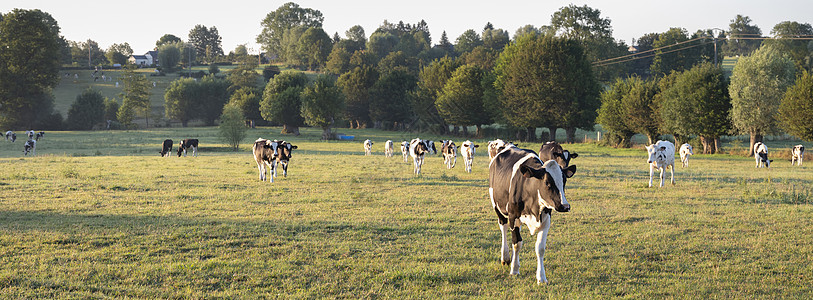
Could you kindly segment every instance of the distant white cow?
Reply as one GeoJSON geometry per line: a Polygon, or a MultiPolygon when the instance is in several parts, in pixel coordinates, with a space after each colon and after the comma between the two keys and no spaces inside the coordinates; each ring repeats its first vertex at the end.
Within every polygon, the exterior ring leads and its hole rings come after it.
{"type": "Polygon", "coordinates": [[[680,147],[679,152],[682,164],[682,167],[688,167],[689,163],[689,157],[694,154],[693,153],[693,148],[690,144],[686,143],[685,143],[680,147]]]}
{"type": "Polygon", "coordinates": [[[24,155],[27,156],[30,152],[34,157],[36,154],[35,150],[36,146],[36,140],[32,139],[29,139],[24,145],[24,155]]]}
{"type": "Polygon", "coordinates": [[[408,162],[409,153],[410,145],[408,141],[403,141],[401,144],[401,151],[404,161],[404,162],[408,162]]]}
{"type": "Polygon", "coordinates": [[[384,147],[384,151],[385,157],[392,157],[394,152],[393,141],[391,140],[387,140],[385,143],[384,147]]]}
{"type": "Polygon", "coordinates": [[[368,139],[364,141],[364,147],[365,155],[371,155],[372,148],[373,142],[370,140],[368,139]]]}
{"type": "Polygon", "coordinates": [[[462,157],[464,161],[464,167],[467,172],[471,174],[471,170],[473,161],[473,157],[475,153],[475,148],[479,147],[479,145],[473,144],[469,139],[461,144],[460,151],[462,157]]]}
{"type": "Polygon", "coordinates": [[[756,168],[764,167],[769,168],[772,161],[768,159],[768,150],[765,144],[761,142],[754,143],[754,155],[756,164],[756,168]]]}
{"type": "Polygon", "coordinates": [[[804,153],[805,149],[803,145],[797,145],[793,147],[792,152],[792,165],[797,164],[795,165],[801,166],[804,158],[804,153]]]}
{"type": "Polygon", "coordinates": [[[654,144],[646,147],[648,154],[648,162],[650,166],[650,172],[649,187],[652,187],[652,179],[655,169],[659,169],[660,173],[660,187],[662,187],[664,183],[665,171],[668,166],[671,172],[671,182],[674,186],[674,163],[675,149],[674,144],[668,141],[660,140],[654,144]]]}

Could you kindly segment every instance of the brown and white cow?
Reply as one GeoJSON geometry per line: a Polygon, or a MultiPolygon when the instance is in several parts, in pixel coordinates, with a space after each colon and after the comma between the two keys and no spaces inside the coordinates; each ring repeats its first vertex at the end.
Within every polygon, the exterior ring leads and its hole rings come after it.
{"type": "Polygon", "coordinates": [[[454,142],[450,140],[442,140],[441,152],[443,156],[444,160],[444,165],[449,169],[453,168],[456,164],[457,148],[454,142]]]}
{"type": "Polygon", "coordinates": [[[579,157],[577,153],[571,153],[567,150],[564,150],[562,146],[555,141],[551,141],[542,145],[539,151],[539,156],[542,161],[553,160],[557,161],[561,168],[567,168],[569,165],[571,159],[579,157]]]}
{"type": "Polygon", "coordinates": [[[268,180],[273,184],[275,171],[277,154],[279,143],[268,140],[262,138],[258,138],[253,145],[253,153],[259,172],[259,179],[262,181],[268,180]],[[267,177],[268,173],[270,173],[271,177],[267,177]]]}
{"type": "Polygon", "coordinates": [[[420,175],[421,167],[424,161],[424,157],[428,151],[426,144],[421,139],[417,138],[411,141],[409,147],[409,151],[410,155],[413,159],[414,165],[414,172],[416,175],[420,175]]]}
{"type": "Polygon", "coordinates": [[[547,237],[551,223],[551,211],[567,212],[571,209],[565,195],[566,180],[574,175],[576,168],[575,164],[563,169],[553,159],[543,163],[534,151],[509,146],[500,151],[489,163],[489,193],[492,206],[497,216],[501,234],[501,261],[504,265],[510,263],[510,275],[519,275],[520,262],[518,253],[523,243],[520,233],[521,225],[525,224],[532,235],[536,235],[535,251],[537,258],[536,283],[548,283],[543,262],[547,237]],[[509,250],[508,239],[510,233],[512,242],[509,250]]]}
{"type": "MultiPolygon", "coordinates": [[[[283,176],[287,178],[287,171],[288,165],[292,156],[292,151],[298,148],[298,146],[292,144],[286,141],[281,141],[275,140],[279,145],[277,152],[276,160],[277,164],[282,166],[283,170],[283,176]]],[[[276,167],[273,171],[274,176],[276,176],[276,167]]]]}
{"type": "Polygon", "coordinates": [[[507,147],[512,146],[519,146],[508,142],[506,142],[501,139],[495,139],[497,140],[489,141],[489,142],[487,146],[487,151],[489,155],[489,160],[492,160],[496,155],[498,153],[507,147]]]}
{"type": "Polygon", "coordinates": [[[469,173],[471,173],[473,158],[475,154],[475,149],[480,145],[473,144],[469,139],[461,144],[460,150],[464,163],[465,170],[469,173]]]}
{"type": "Polygon", "coordinates": [[[192,148],[192,155],[193,157],[197,155],[197,151],[199,144],[199,143],[198,139],[183,139],[179,144],[177,153],[178,157],[181,157],[182,153],[185,158],[188,149],[192,148]]]}
{"type": "Polygon", "coordinates": [[[172,150],[173,142],[171,139],[165,139],[162,144],[162,150],[158,153],[160,153],[162,157],[169,157],[172,150]]]}
{"type": "Polygon", "coordinates": [[[803,161],[804,157],[804,153],[805,149],[804,146],[800,144],[793,147],[791,152],[792,154],[792,165],[802,166],[803,161]]]}

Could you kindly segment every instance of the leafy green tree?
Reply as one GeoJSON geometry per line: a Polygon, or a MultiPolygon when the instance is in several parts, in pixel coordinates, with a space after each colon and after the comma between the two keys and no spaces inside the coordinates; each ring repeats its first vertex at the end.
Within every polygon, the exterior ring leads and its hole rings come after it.
{"type": "Polygon", "coordinates": [[[215,58],[224,55],[221,45],[222,39],[216,27],[207,28],[206,26],[198,24],[190,30],[188,37],[189,43],[195,46],[196,53],[196,57],[200,58],[203,57],[209,63],[213,62],[215,58]]]}
{"type": "Polygon", "coordinates": [[[779,118],[782,127],[786,132],[799,138],[810,142],[813,141],[813,74],[805,70],[788,89],[784,95],[779,110],[779,118]]]}
{"type": "Polygon", "coordinates": [[[237,105],[231,104],[225,104],[223,107],[218,128],[218,132],[221,139],[229,145],[234,151],[238,150],[240,142],[247,136],[247,128],[244,123],[244,116],[241,109],[237,105]]]}
{"type": "Polygon", "coordinates": [[[756,39],[762,37],[762,30],[757,26],[751,24],[751,17],[740,15],[738,14],[734,19],[730,20],[728,35],[728,40],[722,46],[722,52],[728,56],[738,56],[749,55],[760,46],[762,40],[756,39]]]}
{"type": "Polygon", "coordinates": [[[72,128],[79,130],[89,130],[93,129],[93,126],[102,122],[104,115],[104,98],[100,91],[89,88],[78,95],[68,110],[67,124],[72,128]]]}
{"type": "Polygon", "coordinates": [[[331,38],[325,31],[320,28],[312,28],[307,29],[299,39],[298,48],[299,55],[303,60],[304,65],[310,70],[315,70],[324,66],[333,47],[331,38]]]}
{"type": "Polygon", "coordinates": [[[463,126],[465,135],[465,126],[475,125],[477,128],[477,136],[482,136],[481,125],[491,123],[490,116],[484,106],[486,91],[482,84],[487,72],[480,67],[473,65],[465,65],[456,69],[444,86],[442,91],[435,102],[438,112],[448,123],[463,126]]]}
{"type": "Polygon", "coordinates": [[[454,46],[450,41],[448,38],[446,31],[444,30],[438,43],[436,46],[436,48],[442,49],[445,54],[444,56],[449,55],[454,56],[455,52],[454,51],[454,46]]]}
{"type": "Polygon", "coordinates": [[[272,12],[268,13],[261,23],[262,27],[262,31],[256,38],[257,43],[261,45],[266,52],[279,55],[280,59],[284,61],[288,59],[285,55],[286,42],[283,39],[283,35],[289,30],[296,27],[303,26],[307,28],[316,27],[321,27],[324,19],[320,11],[309,8],[302,8],[297,3],[289,2],[284,4],[272,12]]]}
{"type": "Polygon", "coordinates": [[[350,128],[364,128],[370,120],[369,112],[370,106],[370,90],[378,79],[379,75],[377,71],[371,66],[364,66],[360,67],[356,67],[352,70],[341,75],[337,80],[336,84],[342,91],[345,96],[345,116],[350,122],[350,128]]]}
{"type": "Polygon", "coordinates": [[[304,26],[297,26],[285,31],[283,35],[280,57],[284,57],[284,62],[288,65],[298,67],[305,65],[305,58],[300,55],[302,54],[298,49],[300,38],[308,28],[304,26]]]}
{"type": "Polygon", "coordinates": [[[122,44],[113,44],[109,47],[105,53],[105,55],[110,64],[119,64],[123,65],[127,63],[129,56],[132,55],[133,51],[129,44],[126,42],[122,44]]]}
{"type": "MultiPolygon", "coordinates": [[[[596,61],[609,58],[618,57],[627,54],[627,47],[621,44],[616,42],[612,36],[612,31],[611,20],[608,18],[602,18],[600,10],[592,8],[586,5],[578,6],[571,4],[561,8],[552,15],[550,29],[558,36],[576,40],[581,42],[585,49],[585,53],[589,61],[596,61]]],[[[608,81],[616,77],[622,71],[623,65],[619,64],[614,64],[597,68],[597,76],[603,80],[608,81]]]]}
{"type": "Polygon", "coordinates": [[[146,77],[135,72],[135,65],[126,65],[122,73],[121,80],[123,84],[122,93],[119,95],[123,98],[122,107],[126,107],[131,110],[134,116],[139,113],[143,113],[145,117],[147,126],[149,126],[149,116],[151,112],[150,100],[151,94],[150,90],[151,86],[146,77]]]}
{"type": "Polygon", "coordinates": [[[636,75],[642,78],[646,78],[650,77],[651,71],[651,66],[653,62],[653,57],[651,51],[653,48],[654,41],[659,37],[659,33],[648,33],[633,41],[633,45],[637,48],[637,54],[636,59],[630,62],[628,71],[632,75],[636,75]]]}
{"type": "Polygon", "coordinates": [[[158,47],[158,58],[163,70],[169,73],[176,71],[178,67],[179,62],[183,60],[182,53],[184,47],[184,43],[178,42],[176,43],[165,43],[158,47]]]}
{"type": "Polygon", "coordinates": [[[283,124],[282,134],[299,134],[299,127],[303,125],[304,120],[301,114],[301,109],[302,101],[301,94],[308,82],[308,79],[303,72],[286,71],[271,79],[267,84],[264,91],[262,101],[260,105],[260,111],[263,118],[268,121],[279,123],[283,124]]]}
{"type": "Polygon", "coordinates": [[[518,40],[521,37],[527,34],[538,35],[542,34],[539,28],[537,28],[532,25],[528,24],[517,29],[514,34],[514,40],[518,40]]]}
{"type": "Polygon", "coordinates": [[[379,61],[377,70],[378,69],[379,73],[384,74],[391,72],[395,70],[403,70],[408,72],[411,74],[418,74],[418,63],[414,56],[407,56],[404,52],[400,51],[390,52],[390,53],[379,61]]]}
{"type": "Polygon", "coordinates": [[[247,63],[242,63],[235,68],[228,71],[228,76],[227,78],[230,84],[229,91],[232,92],[241,88],[245,88],[258,89],[260,84],[261,76],[256,72],[257,64],[254,62],[249,62],[247,63]]]}
{"type": "Polygon", "coordinates": [[[335,44],[329,56],[326,65],[326,69],[327,73],[335,75],[339,75],[349,71],[350,67],[350,59],[352,54],[338,44],[335,44]]]}
{"type": "MultiPolygon", "coordinates": [[[[680,72],[690,69],[698,60],[694,57],[689,57],[687,51],[671,51],[675,48],[667,48],[660,50],[656,50],[653,62],[650,68],[653,75],[658,76],[663,76],[673,71],[680,72]]],[[[653,48],[660,48],[685,42],[689,40],[686,30],[682,28],[672,28],[666,32],[659,34],[657,38],[652,45],[653,48]]]]}
{"type": "Polygon", "coordinates": [[[95,41],[88,39],[87,41],[79,44],[78,54],[79,58],[75,58],[78,63],[79,61],[81,65],[90,66],[97,66],[105,64],[108,62],[105,52],[95,41]]]}
{"type": "Polygon", "coordinates": [[[610,88],[601,93],[601,105],[598,111],[596,122],[601,125],[603,129],[607,131],[607,138],[613,146],[629,147],[631,143],[631,137],[635,134],[635,130],[629,127],[629,122],[627,122],[627,109],[624,105],[624,97],[630,94],[633,87],[633,81],[629,79],[625,79],[617,78],[610,88]]]}
{"type": "Polygon", "coordinates": [[[196,101],[199,96],[199,91],[197,82],[191,78],[183,78],[171,82],[167,88],[164,95],[165,101],[165,114],[166,118],[179,120],[183,127],[187,127],[189,121],[193,119],[196,115],[195,107],[196,101]]]}
{"type": "Polygon", "coordinates": [[[761,142],[764,134],[772,134],[777,133],[777,113],[783,95],[789,86],[793,84],[795,77],[795,66],[793,61],[787,56],[770,46],[765,45],[756,50],[749,56],[740,57],[732,72],[731,83],[729,89],[732,104],[731,117],[733,128],[738,133],[750,135],[749,156],[753,154],[753,145],[757,142],[761,142]]]}
{"type": "Polygon", "coordinates": [[[121,105],[118,110],[116,114],[116,119],[123,125],[129,129],[137,126],[132,122],[135,118],[135,113],[133,107],[130,105],[121,105]]]}
{"type": "Polygon", "coordinates": [[[729,83],[721,69],[709,63],[702,63],[677,75],[674,79],[674,83],[668,88],[662,92],[661,117],[667,132],[684,136],[699,135],[703,146],[703,153],[713,154],[719,151],[719,144],[718,137],[727,133],[730,128],[730,119],[731,101],[728,90],[729,83]]]}
{"type": "Polygon", "coordinates": [[[396,49],[399,41],[399,37],[389,32],[374,32],[370,37],[367,43],[367,49],[372,53],[379,59],[384,57],[396,49]]]}
{"type": "Polygon", "coordinates": [[[243,57],[248,55],[248,50],[245,44],[241,44],[236,46],[233,52],[235,56],[239,57],[243,57]]]}
{"type": "Polygon", "coordinates": [[[306,124],[323,128],[322,139],[332,139],[331,128],[335,122],[336,118],[340,117],[344,109],[344,96],[340,88],[336,86],[333,79],[326,75],[319,75],[314,81],[304,88],[302,95],[302,102],[301,113],[306,124]]]}
{"type": "Polygon", "coordinates": [[[375,66],[378,62],[378,58],[372,52],[359,50],[359,51],[354,52],[350,59],[349,63],[351,68],[369,66],[375,66]]]}
{"type": "Polygon", "coordinates": [[[4,128],[17,127],[30,127],[34,125],[39,117],[50,115],[53,104],[50,90],[59,83],[60,53],[60,45],[59,26],[50,14],[37,10],[14,9],[6,14],[0,14],[0,127],[4,128]]]}
{"type": "Polygon", "coordinates": [[[370,116],[373,121],[376,128],[389,127],[389,123],[393,123],[393,128],[398,129],[413,116],[408,95],[416,87],[417,78],[405,70],[401,69],[397,69],[385,74],[383,74],[370,90],[370,116]]]}
{"type": "Polygon", "coordinates": [[[660,91],[657,79],[644,80],[638,77],[631,77],[627,79],[629,88],[628,93],[622,96],[621,104],[624,110],[623,118],[627,128],[634,132],[644,134],[648,139],[648,144],[654,144],[660,135],[661,121],[659,114],[659,105],[657,96],[660,91]]]}
{"type": "Polygon", "coordinates": [[[455,52],[459,55],[465,53],[472,51],[475,47],[483,45],[483,42],[480,36],[472,29],[464,31],[456,40],[454,47],[455,52]]]}
{"type": "Polygon", "coordinates": [[[459,66],[458,62],[447,56],[437,59],[423,68],[419,74],[419,78],[416,89],[411,98],[412,106],[414,111],[420,120],[424,123],[431,126],[437,125],[440,134],[445,134],[448,129],[448,127],[445,121],[438,112],[435,102],[442,92],[447,82],[452,76],[454,72],[459,66]]]}
{"type": "Polygon", "coordinates": [[[362,26],[359,25],[355,25],[349,29],[345,33],[347,39],[350,43],[347,47],[348,52],[352,53],[358,50],[364,50],[367,40],[365,32],[362,26]]]}
{"type": "Polygon", "coordinates": [[[488,49],[500,52],[510,41],[509,33],[502,29],[498,29],[488,28],[483,31],[482,36],[483,46],[488,49]]]}
{"type": "Polygon", "coordinates": [[[113,121],[118,121],[116,115],[119,109],[119,105],[115,98],[105,98],[104,101],[104,111],[103,120],[108,121],[106,120],[113,121]]]}
{"type": "Polygon", "coordinates": [[[467,53],[462,54],[458,59],[464,64],[472,64],[476,65],[485,70],[492,70],[496,64],[496,61],[499,55],[498,51],[488,48],[484,46],[477,46],[471,51],[467,53]]]}
{"type": "Polygon", "coordinates": [[[262,119],[260,112],[261,91],[257,88],[245,87],[241,87],[232,94],[228,104],[232,104],[235,105],[241,109],[245,119],[251,122],[255,122],[262,119]]]}
{"type": "Polygon", "coordinates": [[[166,44],[183,43],[183,41],[178,37],[174,35],[170,34],[166,34],[159,38],[160,39],[156,41],[156,46],[157,48],[161,46],[166,44]]]}
{"type": "Polygon", "coordinates": [[[813,34],[813,27],[808,23],[801,23],[793,21],[784,21],[774,26],[770,33],[776,38],[770,39],[766,39],[763,43],[774,47],[781,52],[789,55],[800,69],[810,70],[813,65],[813,59],[811,55],[810,39],[813,34]]]}
{"type": "Polygon", "coordinates": [[[224,106],[230,98],[230,94],[229,90],[230,84],[228,80],[216,77],[212,75],[207,75],[202,78],[198,84],[199,87],[197,107],[198,117],[204,121],[206,125],[212,126],[220,115],[224,106]]]}

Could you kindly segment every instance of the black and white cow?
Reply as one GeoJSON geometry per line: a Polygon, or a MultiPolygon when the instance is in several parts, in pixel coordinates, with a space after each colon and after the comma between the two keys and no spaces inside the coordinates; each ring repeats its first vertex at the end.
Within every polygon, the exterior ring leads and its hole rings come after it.
{"type": "Polygon", "coordinates": [[[405,163],[408,162],[409,153],[410,145],[408,141],[403,141],[401,144],[401,152],[405,163]]]}
{"type": "Polygon", "coordinates": [[[520,266],[518,253],[523,243],[520,233],[521,225],[525,224],[532,235],[536,235],[535,251],[537,258],[536,280],[539,284],[547,282],[543,261],[547,237],[551,223],[551,211],[568,212],[571,208],[565,196],[566,180],[574,175],[577,169],[574,164],[563,170],[556,161],[552,160],[543,163],[534,151],[510,146],[500,151],[489,163],[489,193],[492,206],[496,213],[502,237],[501,250],[501,261],[504,265],[511,263],[510,275],[518,275],[520,266]],[[508,237],[510,233],[512,242],[509,250],[508,237]]]}
{"type": "Polygon", "coordinates": [[[162,146],[162,150],[158,153],[160,153],[162,157],[169,157],[172,150],[173,142],[171,139],[167,139],[163,141],[162,146]]]}
{"type": "Polygon", "coordinates": [[[422,140],[422,141],[426,147],[427,151],[427,153],[430,152],[432,152],[432,154],[437,154],[437,150],[435,146],[434,141],[430,140],[422,140]]]}
{"type": "Polygon", "coordinates": [[[35,138],[36,132],[32,130],[28,130],[27,132],[26,130],[26,135],[28,136],[28,140],[31,140],[35,138]]]}
{"type": "Polygon", "coordinates": [[[41,132],[36,132],[35,134],[35,138],[37,141],[41,138],[44,137],[45,132],[43,131],[39,131],[41,132]]]}
{"type": "Polygon", "coordinates": [[[792,165],[797,164],[795,165],[801,166],[804,158],[804,153],[805,149],[803,145],[800,144],[793,147],[791,153],[792,151],[792,165]]]}
{"type": "Polygon", "coordinates": [[[409,147],[409,151],[410,155],[413,159],[414,165],[414,173],[419,176],[421,168],[424,161],[424,157],[428,150],[426,144],[421,139],[417,138],[411,141],[409,147]]]}
{"type": "Polygon", "coordinates": [[[186,156],[187,150],[191,148],[193,153],[192,154],[193,157],[196,156],[197,151],[199,144],[199,143],[198,139],[183,139],[179,144],[177,154],[179,158],[183,154],[184,158],[186,156]]]}
{"type": "Polygon", "coordinates": [[[370,140],[368,139],[363,142],[364,152],[365,150],[365,156],[367,155],[371,155],[372,148],[373,142],[370,140]]]}
{"type": "Polygon", "coordinates": [[[562,146],[555,141],[551,141],[542,145],[539,151],[539,156],[542,161],[553,160],[557,161],[561,168],[567,168],[569,165],[571,159],[579,157],[577,153],[571,153],[567,150],[564,150],[562,146]]]}
{"type": "Polygon", "coordinates": [[[16,140],[16,133],[15,133],[12,131],[7,131],[5,134],[5,139],[8,141],[15,142],[16,140]]]}
{"type": "Polygon", "coordinates": [[[30,152],[34,157],[36,154],[35,150],[36,146],[36,140],[32,139],[28,139],[24,145],[24,155],[27,156],[30,152]]]}
{"type": "Polygon", "coordinates": [[[388,158],[393,156],[394,150],[393,141],[391,140],[387,140],[384,145],[384,151],[385,157],[389,157],[388,158]]]}
{"type": "Polygon", "coordinates": [[[660,140],[653,144],[646,147],[648,154],[648,163],[650,167],[650,174],[649,187],[652,187],[652,180],[655,168],[660,171],[660,187],[663,187],[666,168],[668,167],[671,172],[671,184],[675,184],[674,176],[675,147],[670,141],[660,140]]]}
{"type": "MultiPolygon", "coordinates": [[[[287,178],[287,171],[288,165],[292,156],[292,150],[296,149],[299,147],[286,141],[281,141],[275,140],[273,141],[279,143],[279,148],[278,146],[276,160],[277,164],[282,166],[283,170],[283,176],[287,178]]],[[[273,170],[273,176],[276,176],[276,167],[273,170]]]]}
{"type": "Polygon", "coordinates": [[[498,153],[504,149],[509,146],[518,146],[508,142],[506,142],[500,139],[495,139],[497,140],[489,141],[489,142],[487,146],[487,151],[489,155],[489,160],[492,160],[497,154],[498,153]]]}
{"type": "Polygon", "coordinates": [[[761,142],[758,142],[753,145],[756,168],[764,167],[769,168],[772,161],[768,159],[768,150],[765,144],[761,142]]]}
{"type": "Polygon", "coordinates": [[[272,183],[274,182],[274,178],[279,142],[267,140],[262,138],[258,138],[253,145],[253,154],[259,170],[259,178],[262,182],[267,179],[272,183]],[[267,173],[271,173],[271,177],[267,177],[267,173]]]}
{"type": "Polygon", "coordinates": [[[475,149],[480,145],[473,144],[469,139],[461,144],[460,151],[464,161],[465,170],[469,173],[471,173],[472,164],[473,162],[473,158],[475,154],[475,149]]]}
{"type": "Polygon", "coordinates": [[[456,164],[457,148],[454,142],[450,140],[442,140],[441,152],[444,159],[444,163],[447,167],[447,169],[453,168],[456,164]]]}

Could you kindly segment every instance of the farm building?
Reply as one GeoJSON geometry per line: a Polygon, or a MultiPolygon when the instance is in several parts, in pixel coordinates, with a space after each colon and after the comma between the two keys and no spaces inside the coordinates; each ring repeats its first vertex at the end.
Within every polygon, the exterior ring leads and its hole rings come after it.
{"type": "Polygon", "coordinates": [[[130,63],[141,66],[151,66],[158,65],[158,58],[157,51],[149,51],[143,55],[131,55],[128,60],[130,63]]]}

